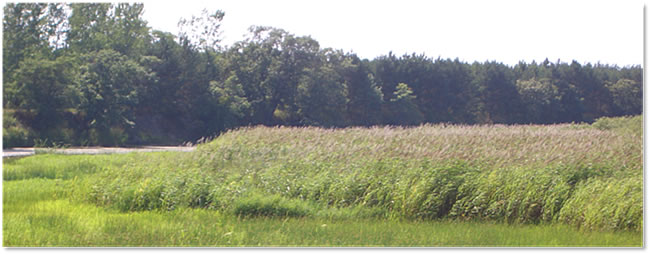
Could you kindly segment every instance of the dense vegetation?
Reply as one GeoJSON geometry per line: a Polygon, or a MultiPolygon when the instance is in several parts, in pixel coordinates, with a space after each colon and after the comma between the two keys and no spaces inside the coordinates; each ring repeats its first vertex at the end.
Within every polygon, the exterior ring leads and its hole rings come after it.
{"type": "Polygon", "coordinates": [[[248,127],[230,131],[190,152],[140,153],[89,156],[41,155],[5,161],[3,172],[4,218],[3,231],[5,245],[333,245],[373,246],[396,245],[584,246],[641,245],[643,198],[641,116],[636,117],[599,119],[593,124],[521,125],[425,125],[411,128],[387,127],[328,129],[313,127],[248,127]],[[79,238],[72,238],[60,233],[63,229],[79,238]]]}
{"type": "MultiPolygon", "coordinates": [[[[134,164],[100,174],[86,184],[91,202],[125,211],[154,210],[172,210],[178,207],[197,207],[231,211],[235,214],[277,216],[303,216],[318,213],[309,208],[364,208],[360,212],[384,218],[432,219],[446,218],[467,219],[489,219],[518,223],[561,222],[588,228],[617,230],[621,229],[642,230],[642,182],[641,133],[604,131],[584,126],[561,125],[547,126],[425,126],[412,128],[352,128],[338,130],[317,128],[274,128],[266,127],[246,128],[224,134],[213,142],[202,146],[185,160],[177,160],[171,164],[134,164]]],[[[637,117],[628,126],[641,126],[641,118],[637,117]]],[[[173,161],[162,156],[157,162],[173,161]]]]}
{"type": "Polygon", "coordinates": [[[152,30],[142,18],[143,4],[78,3],[62,4],[9,3],[4,6],[3,33],[3,147],[56,144],[95,145],[178,143],[216,135],[239,126],[267,125],[337,127],[382,125],[416,125],[425,123],[481,124],[494,123],[509,124],[591,122],[602,116],[636,115],[642,112],[642,68],[638,66],[621,67],[601,64],[587,64],[543,61],[508,66],[497,62],[470,63],[415,54],[396,56],[391,53],[371,60],[361,59],[351,52],[321,47],[316,40],[307,36],[297,36],[281,29],[266,27],[251,27],[247,38],[232,45],[221,45],[219,39],[220,23],[225,13],[218,11],[182,20],[179,35],[152,30]]]}

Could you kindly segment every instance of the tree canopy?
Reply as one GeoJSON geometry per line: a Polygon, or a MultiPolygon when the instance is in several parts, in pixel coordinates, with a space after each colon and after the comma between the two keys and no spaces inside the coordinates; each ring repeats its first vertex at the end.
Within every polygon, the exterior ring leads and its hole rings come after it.
{"type": "MultiPolygon", "coordinates": [[[[5,115],[13,115],[31,137],[65,144],[104,145],[179,143],[217,135],[228,129],[250,125],[273,125],[338,127],[384,125],[417,125],[425,123],[488,124],[545,124],[571,122],[591,122],[602,116],[636,115],[642,113],[642,66],[619,66],[561,61],[521,62],[511,67],[497,62],[467,63],[454,59],[437,59],[415,54],[397,56],[390,52],[374,59],[360,59],[355,53],[323,47],[315,38],[295,35],[280,28],[252,26],[246,39],[230,45],[221,44],[221,21],[227,17],[221,10],[207,11],[179,22],[180,32],[176,35],[150,28],[142,16],[143,4],[81,3],[65,4],[9,3],[4,6],[3,32],[3,106],[5,115]]],[[[25,137],[20,144],[5,144],[5,147],[34,143],[25,137]]]]}

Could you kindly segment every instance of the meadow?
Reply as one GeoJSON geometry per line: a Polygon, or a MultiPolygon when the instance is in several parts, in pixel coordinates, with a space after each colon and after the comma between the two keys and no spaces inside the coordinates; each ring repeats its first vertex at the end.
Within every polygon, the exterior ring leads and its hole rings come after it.
{"type": "Polygon", "coordinates": [[[592,124],[459,126],[455,125],[424,125],[416,127],[385,127],[330,129],[310,127],[250,127],[229,131],[189,152],[136,153],[117,155],[68,155],[46,154],[16,159],[3,159],[3,245],[11,247],[56,246],[257,246],[393,246],[406,247],[513,246],[536,247],[559,246],[642,247],[643,184],[641,116],[601,119],[592,124]]]}

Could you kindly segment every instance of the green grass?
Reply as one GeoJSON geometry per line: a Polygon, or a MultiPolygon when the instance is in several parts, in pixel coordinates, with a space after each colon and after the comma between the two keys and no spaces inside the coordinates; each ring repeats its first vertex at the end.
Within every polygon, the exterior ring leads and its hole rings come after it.
{"type": "Polygon", "coordinates": [[[626,134],[633,134],[641,136],[643,131],[643,119],[641,115],[634,116],[616,117],[612,118],[604,117],[598,119],[591,125],[595,128],[602,130],[612,130],[626,134]]]}
{"type": "MultiPolygon", "coordinates": [[[[44,154],[37,157],[23,157],[15,159],[4,159],[3,180],[18,180],[34,178],[59,179],[69,179],[92,174],[103,169],[113,167],[122,167],[131,158],[127,157],[114,157],[110,155],[97,155],[93,156],[71,155],[65,158],[55,154],[44,154]]],[[[131,157],[136,157],[137,154],[132,154],[131,157]]]]}
{"type": "Polygon", "coordinates": [[[601,129],[598,125],[508,126],[424,126],[413,128],[389,128],[385,127],[340,129],[255,127],[231,131],[189,153],[173,152],[85,156],[41,155],[3,161],[3,241],[5,246],[600,246],[642,246],[642,134],[625,127],[637,124],[629,118],[615,120],[617,128],[601,129]]]}
{"type": "Polygon", "coordinates": [[[157,211],[123,212],[82,203],[77,203],[56,196],[73,180],[62,181],[38,179],[4,182],[3,245],[11,247],[32,247],[47,246],[51,247],[100,246],[104,247],[119,246],[268,246],[393,246],[404,247],[425,246],[430,247],[457,246],[571,246],[575,247],[592,246],[604,247],[615,246],[641,246],[642,235],[636,232],[582,231],[562,224],[540,225],[503,224],[486,222],[383,220],[375,218],[343,219],[332,217],[241,217],[215,210],[183,208],[165,212],[157,211]]]}

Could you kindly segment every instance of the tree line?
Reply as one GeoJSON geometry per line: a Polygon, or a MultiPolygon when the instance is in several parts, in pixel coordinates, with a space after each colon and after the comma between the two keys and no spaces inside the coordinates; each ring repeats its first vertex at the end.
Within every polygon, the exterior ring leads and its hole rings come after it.
{"type": "Polygon", "coordinates": [[[397,56],[391,53],[371,60],[359,58],[355,53],[322,47],[310,36],[297,36],[279,28],[252,26],[245,39],[227,46],[220,43],[220,24],[225,15],[223,11],[207,12],[179,21],[179,34],[151,29],[142,17],[144,6],[140,4],[75,3],[69,4],[9,3],[4,6],[3,33],[3,134],[5,146],[27,146],[39,143],[82,145],[168,144],[213,136],[231,128],[250,125],[272,125],[336,127],[386,125],[416,125],[424,123],[485,124],[544,124],[574,122],[591,122],[602,116],[636,115],[642,113],[642,69],[639,65],[622,67],[610,65],[555,62],[523,62],[510,66],[495,61],[467,63],[454,59],[433,58],[420,54],[397,56]]]}

